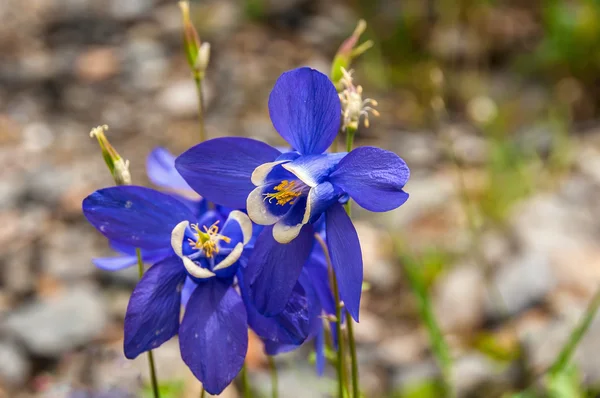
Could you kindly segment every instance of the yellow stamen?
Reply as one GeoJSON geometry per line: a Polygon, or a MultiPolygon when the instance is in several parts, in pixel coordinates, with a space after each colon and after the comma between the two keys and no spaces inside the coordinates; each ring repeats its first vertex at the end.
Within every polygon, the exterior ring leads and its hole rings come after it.
{"type": "Polygon", "coordinates": [[[274,187],[275,193],[262,194],[265,196],[264,200],[269,200],[270,204],[274,198],[277,202],[277,204],[282,206],[289,203],[293,204],[295,199],[301,195],[301,191],[299,189],[296,185],[296,181],[283,180],[280,184],[274,187]]]}
{"type": "Polygon", "coordinates": [[[190,227],[195,231],[197,239],[196,242],[190,239],[189,242],[196,250],[203,250],[206,257],[210,258],[219,253],[218,241],[222,240],[228,244],[232,240],[228,237],[218,233],[219,229],[217,225],[220,221],[217,221],[209,227],[203,226],[202,227],[204,231],[201,230],[197,224],[191,224],[190,227]]]}

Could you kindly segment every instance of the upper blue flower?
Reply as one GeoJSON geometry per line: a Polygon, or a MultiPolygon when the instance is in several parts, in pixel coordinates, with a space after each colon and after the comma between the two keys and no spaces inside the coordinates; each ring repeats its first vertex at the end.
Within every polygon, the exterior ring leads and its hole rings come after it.
{"type": "Polygon", "coordinates": [[[300,68],[285,73],[277,80],[269,99],[269,110],[274,127],[294,150],[284,153],[264,143],[246,138],[220,138],[207,141],[190,149],[176,159],[176,168],[188,184],[197,192],[209,201],[233,208],[247,207],[248,215],[257,224],[268,225],[259,236],[248,265],[248,276],[251,294],[259,312],[273,316],[284,309],[313,245],[313,228],[309,225],[325,214],[327,241],[340,289],[340,295],[351,315],[358,319],[362,280],[362,256],[356,231],[338,200],[348,195],[364,208],[373,211],[387,211],[402,205],[409,196],[402,190],[409,177],[409,170],[405,162],[394,153],[373,147],[360,147],[349,153],[324,153],[333,142],[340,127],[341,108],[336,89],[324,74],[309,68],[300,68]]]}

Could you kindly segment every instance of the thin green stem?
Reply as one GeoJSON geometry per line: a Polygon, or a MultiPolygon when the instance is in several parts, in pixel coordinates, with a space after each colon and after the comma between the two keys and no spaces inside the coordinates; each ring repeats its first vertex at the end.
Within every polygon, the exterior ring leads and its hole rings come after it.
{"type": "Polygon", "coordinates": [[[337,280],[332,264],[329,251],[325,242],[319,234],[315,234],[315,238],[320,245],[325,255],[326,262],[331,270],[332,280],[332,288],[336,305],[336,328],[338,340],[337,359],[338,391],[338,398],[345,398],[345,365],[344,346],[342,328],[342,311],[337,280]]]}
{"type": "Polygon", "coordinates": [[[359,380],[358,371],[358,364],[356,352],[356,346],[354,337],[353,326],[353,320],[348,312],[346,310],[346,321],[348,333],[348,341],[350,349],[351,361],[352,382],[353,394],[353,398],[359,398],[360,396],[359,380]]]}
{"type": "Polygon", "coordinates": [[[453,398],[455,395],[452,386],[452,362],[450,354],[450,350],[445,340],[434,314],[429,294],[425,285],[419,272],[419,265],[407,255],[403,259],[405,274],[409,284],[417,300],[419,314],[424,323],[427,330],[432,347],[432,351],[436,359],[441,370],[444,386],[445,396],[453,398]]]}
{"type": "Polygon", "coordinates": [[[353,149],[353,145],[355,133],[356,133],[356,129],[349,126],[346,129],[346,151],[349,152],[353,149]]]}
{"type": "MultiPolygon", "coordinates": [[[[154,398],[160,398],[158,383],[158,378],[157,380],[156,372],[155,363],[152,350],[147,351],[148,357],[149,367],[152,389],[154,398]]],[[[144,267],[140,249],[136,247],[136,252],[138,267],[138,273],[140,278],[142,278],[144,271],[144,267]]]]}
{"type": "Polygon", "coordinates": [[[278,375],[276,365],[273,356],[267,356],[270,370],[271,377],[272,391],[272,398],[278,398],[278,375]]]}
{"type": "MultiPolygon", "coordinates": [[[[349,313],[346,310],[346,318],[348,334],[348,342],[350,350],[351,360],[352,389],[354,398],[359,398],[360,396],[359,378],[358,369],[358,362],[356,352],[356,347],[353,329],[353,320],[349,313]]],[[[346,148],[347,152],[352,151],[355,134],[357,130],[351,127],[346,127],[346,148]]],[[[348,200],[345,205],[345,209],[348,217],[351,217],[351,200],[348,200]]]]}
{"type": "Polygon", "coordinates": [[[251,398],[252,394],[249,381],[246,364],[244,362],[244,364],[241,370],[241,378],[242,386],[244,393],[244,397],[247,398],[251,398]]]}
{"type": "Polygon", "coordinates": [[[201,386],[201,389],[200,398],[205,398],[205,394],[206,396],[204,386],[201,386]]]}
{"type": "Polygon", "coordinates": [[[571,334],[568,341],[563,348],[552,365],[549,369],[549,373],[553,374],[557,374],[566,368],[579,343],[587,331],[600,306],[600,286],[590,302],[586,311],[583,315],[578,325],[571,334]]]}
{"type": "Polygon", "coordinates": [[[197,74],[194,78],[196,86],[197,93],[198,99],[198,108],[199,130],[199,134],[200,142],[204,142],[206,140],[206,136],[204,118],[204,100],[202,86],[202,78],[197,74]]]}

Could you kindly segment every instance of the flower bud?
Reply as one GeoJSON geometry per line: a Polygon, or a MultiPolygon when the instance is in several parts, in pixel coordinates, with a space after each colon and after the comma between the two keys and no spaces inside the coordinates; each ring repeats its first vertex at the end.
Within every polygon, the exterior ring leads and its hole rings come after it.
{"type": "Polygon", "coordinates": [[[96,137],[101,149],[103,157],[116,184],[117,185],[131,185],[131,176],[129,170],[129,161],[122,158],[110,143],[104,133],[109,128],[106,124],[92,129],[90,133],[90,137],[96,137]]]}
{"type": "Polygon", "coordinates": [[[202,79],[204,73],[207,69],[210,58],[210,44],[207,42],[203,42],[198,50],[198,54],[195,65],[195,69],[202,74],[202,79]]]}
{"type": "Polygon", "coordinates": [[[361,35],[365,30],[367,25],[365,21],[360,19],[352,35],[341,44],[333,60],[331,74],[331,79],[338,89],[343,89],[339,82],[343,77],[342,69],[350,70],[350,65],[352,60],[360,55],[373,46],[373,41],[368,40],[361,44],[356,46],[361,35]]]}
{"type": "Polygon", "coordinates": [[[189,3],[188,1],[183,0],[178,2],[181,10],[183,21],[183,31],[184,47],[188,63],[191,69],[194,73],[195,77],[203,78],[210,58],[210,45],[207,43],[202,43],[196,30],[191,21],[189,3]]]}

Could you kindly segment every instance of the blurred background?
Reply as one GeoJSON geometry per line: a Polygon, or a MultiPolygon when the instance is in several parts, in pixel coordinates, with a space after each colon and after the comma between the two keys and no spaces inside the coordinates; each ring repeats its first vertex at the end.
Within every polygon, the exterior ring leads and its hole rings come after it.
{"type": "MultiPolygon", "coordinates": [[[[364,37],[376,44],[354,63],[355,82],[362,85],[367,96],[378,100],[381,117],[371,119],[371,128],[358,131],[357,145],[373,144],[399,153],[411,167],[412,175],[406,189],[412,196],[405,206],[383,215],[354,210],[364,255],[365,277],[370,289],[364,294],[360,323],[356,328],[361,381],[366,397],[442,397],[444,375],[459,397],[592,397],[600,391],[600,319],[594,321],[573,357],[572,365],[545,375],[574,329],[600,283],[600,1],[596,0],[326,0],[192,0],[192,18],[203,40],[211,43],[212,54],[205,87],[207,136],[242,135],[281,145],[268,117],[267,98],[275,79],[286,70],[307,64],[328,74],[335,51],[362,17],[369,23],[364,37]]],[[[146,358],[128,362],[122,355],[122,322],[129,295],[138,277],[135,268],[112,274],[95,269],[90,259],[112,253],[106,242],[81,216],[81,200],[94,190],[114,184],[89,129],[100,124],[109,124],[108,137],[124,158],[130,159],[135,184],[148,185],[144,162],[151,148],[161,145],[178,154],[197,141],[196,90],[183,54],[181,16],[175,0],[2,0],[0,12],[0,397],[65,397],[77,390],[80,397],[118,397],[89,393],[111,391],[143,397],[147,367],[146,358]]],[[[282,398],[322,397],[335,390],[334,377],[317,378],[307,349],[277,358],[282,398]]],[[[164,397],[197,397],[200,387],[180,360],[177,341],[171,341],[155,351],[164,397]]],[[[257,394],[269,394],[269,375],[259,342],[253,341],[249,356],[250,376],[257,394]]],[[[234,385],[222,396],[239,397],[234,385]]]]}

